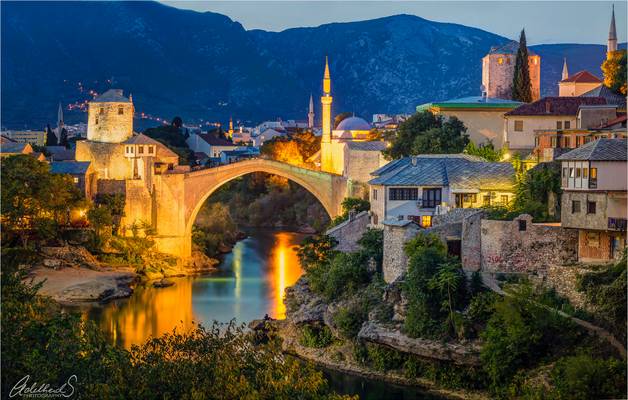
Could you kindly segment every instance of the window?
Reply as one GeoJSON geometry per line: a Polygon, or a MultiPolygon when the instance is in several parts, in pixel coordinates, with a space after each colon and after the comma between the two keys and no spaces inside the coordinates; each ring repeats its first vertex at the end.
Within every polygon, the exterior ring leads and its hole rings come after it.
{"type": "Polygon", "coordinates": [[[588,177],[588,168],[583,168],[582,171],[582,175],[583,179],[587,179],[588,177]]]}
{"type": "Polygon", "coordinates": [[[132,145],[130,148],[130,153],[134,153],[134,148],[132,145]]]}
{"type": "Polygon", "coordinates": [[[567,148],[571,148],[571,145],[570,141],[571,143],[570,137],[564,137],[563,139],[564,145],[563,147],[567,148]]]}
{"type": "Polygon", "coordinates": [[[507,205],[509,201],[509,196],[507,195],[501,195],[501,202],[503,205],[507,205]]]}
{"type": "Polygon", "coordinates": [[[568,168],[564,167],[563,170],[562,176],[566,178],[568,175],[568,168]]]}
{"type": "Polygon", "coordinates": [[[124,114],[124,110],[123,106],[119,106],[118,109],[118,115],[122,115],[124,114]]]}
{"type": "Polygon", "coordinates": [[[423,215],[425,216],[421,216],[421,221],[420,225],[425,228],[433,226],[432,225],[432,216],[428,215],[423,215]]]}
{"type": "Polygon", "coordinates": [[[98,125],[99,124],[99,120],[96,116],[95,121],[95,125],[98,125]]]}
{"type": "Polygon", "coordinates": [[[389,188],[389,200],[398,200],[402,201],[413,200],[418,200],[418,188],[389,188]]]}
{"type": "Polygon", "coordinates": [[[590,168],[589,173],[589,188],[597,188],[597,168],[590,168]]]}
{"type": "Polygon", "coordinates": [[[490,199],[491,201],[490,195],[484,195],[483,198],[483,205],[485,206],[489,206],[491,203],[490,199]]]}
{"type": "Polygon", "coordinates": [[[138,154],[143,154],[144,152],[144,147],[142,146],[138,146],[138,154]]]}
{"type": "Polygon", "coordinates": [[[154,152],[154,147],[152,146],[148,146],[148,152],[149,154],[153,154],[154,152]]]}
{"type": "Polygon", "coordinates": [[[434,188],[432,189],[423,189],[423,194],[421,208],[433,208],[441,204],[441,188],[434,188]]]}
{"type": "Polygon", "coordinates": [[[104,114],[104,107],[101,107],[99,110],[99,114],[102,114],[100,115],[104,114]]]}
{"type": "Polygon", "coordinates": [[[527,229],[527,221],[525,220],[518,220],[518,230],[521,231],[526,231],[527,229]]]}
{"type": "Polygon", "coordinates": [[[581,176],[581,169],[579,168],[577,168],[575,169],[576,173],[576,178],[580,178],[581,176]]]}
{"type": "Polygon", "coordinates": [[[564,129],[570,129],[570,121],[564,121],[564,129]]]}
{"type": "Polygon", "coordinates": [[[77,177],[73,177],[73,182],[76,183],[74,184],[79,183],[79,178],[77,177]]]}
{"type": "Polygon", "coordinates": [[[521,120],[515,120],[514,123],[514,131],[520,132],[523,131],[523,121],[521,120]]]}
{"type": "Polygon", "coordinates": [[[499,65],[502,65],[504,61],[505,60],[501,57],[499,57],[498,60],[497,59],[499,65]]]}
{"type": "Polygon", "coordinates": [[[506,59],[506,63],[509,65],[511,62],[510,58],[508,56],[506,59]]]}
{"type": "Polygon", "coordinates": [[[594,201],[587,201],[587,214],[596,214],[596,202],[594,201]]]}
{"type": "Polygon", "coordinates": [[[556,129],[558,130],[562,130],[562,121],[556,121],[556,129]]]}
{"type": "Polygon", "coordinates": [[[570,178],[574,178],[575,174],[574,176],[574,168],[569,168],[569,176],[570,178]]]}
{"type": "Polygon", "coordinates": [[[373,191],[373,195],[372,193],[373,200],[377,200],[377,189],[374,189],[373,191]]]}
{"type": "Polygon", "coordinates": [[[580,213],[581,208],[580,207],[580,201],[578,200],[572,200],[572,214],[576,213],[580,213]]]}
{"type": "Polygon", "coordinates": [[[552,148],[556,148],[557,146],[557,137],[554,136],[550,138],[551,146],[552,148]]]}

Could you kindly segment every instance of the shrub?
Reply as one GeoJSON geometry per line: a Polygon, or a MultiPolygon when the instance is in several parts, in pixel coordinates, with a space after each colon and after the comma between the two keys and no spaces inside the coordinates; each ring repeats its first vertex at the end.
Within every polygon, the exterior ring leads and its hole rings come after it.
{"type": "Polygon", "coordinates": [[[495,302],[499,299],[499,295],[493,292],[483,292],[474,296],[471,300],[468,309],[468,315],[472,322],[483,324],[487,323],[495,310],[495,302]]]}
{"type": "Polygon", "coordinates": [[[312,290],[322,295],[326,300],[331,301],[337,299],[342,295],[349,296],[368,283],[369,277],[366,266],[367,262],[365,256],[361,253],[338,253],[328,266],[320,266],[315,269],[309,269],[308,274],[312,290]]]}
{"type": "Polygon", "coordinates": [[[342,336],[348,339],[352,339],[356,337],[364,322],[367,318],[367,312],[366,307],[355,302],[350,305],[350,306],[338,309],[333,318],[335,324],[342,336]]]}
{"type": "Polygon", "coordinates": [[[366,343],[366,351],[369,365],[379,371],[387,371],[401,368],[404,364],[405,358],[404,354],[389,348],[371,343],[366,343]]]}
{"type": "Polygon", "coordinates": [[[616,359],[606,359],[594,358],[586,354],[561,358],[557,361],[552,371],[551,376],[555,388],[554,393],[556,399],[580,400],[610,398],[621,398],[626,395],[626,381],[625,364],[616,359]]]}
{"type": "Polygon", "coordinates": [[[311,325],[306,325],[301,328],[300,333],[298,340],[301,345],[306,347],[317,348],[323,348],[328,346],[333,342],[333,338],[331,332],[327,326],[320,327],[311,325]]]}

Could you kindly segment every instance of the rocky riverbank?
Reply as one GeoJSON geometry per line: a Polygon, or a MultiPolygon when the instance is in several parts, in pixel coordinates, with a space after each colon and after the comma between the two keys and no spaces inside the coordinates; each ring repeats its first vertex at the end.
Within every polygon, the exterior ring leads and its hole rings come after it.
{"type": "MultiPolygon", "coordinates": [[[[285,352],[313,362],[329,369],[393,383],[420,387],[430,392],[446,398],[483,399],[487,398],[486,393],[463,390],[450,390],[442,388],[432,381],[421,377],[409,377],[402,369],[380,370],[368,365],[356,358],[356,343],[369,343],[401,353],[440,363],[446,363],[464,368],[473,368],[479,365],[479,346],[474,342],[460,343],[446,343],[439,341],[408,337],[401,332],[401,324],[394,321],[403,318],[404,307],[399,288],[388,287],[381,299],[382,304],[395,312],[385,323],[372,312],[362,324],[355,339],[348,339],[341,334],[334,317],[335,313],[346,305],[347,299],[338,303],[324,301],[322,297],[311,291],[306,278],[302,277],[297,283],[286,291],[286,301],[287,308],[286,319],[282,321],[273,321],[271,324],[282,340],[282,345],[285,352]],[[328,344],[319,347],[303,345],[303,330],[314,326],[319,332],[322,328],[332,333],[328,344]]],[[[259,329],[264,324],[254,324],[250,327],[259,329]]]]}

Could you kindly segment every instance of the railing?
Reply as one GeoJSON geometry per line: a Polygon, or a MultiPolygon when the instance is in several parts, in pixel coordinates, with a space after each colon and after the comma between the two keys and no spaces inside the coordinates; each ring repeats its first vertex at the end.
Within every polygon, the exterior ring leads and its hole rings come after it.
{"type": "Polygon", "coordinates": [[[627,230],[628,225],[628,221],[627,219],[619,218],[610,218],[609,216],[608,221],[608,229],[613,230],[619,230],[623,231],[627,230]]]}

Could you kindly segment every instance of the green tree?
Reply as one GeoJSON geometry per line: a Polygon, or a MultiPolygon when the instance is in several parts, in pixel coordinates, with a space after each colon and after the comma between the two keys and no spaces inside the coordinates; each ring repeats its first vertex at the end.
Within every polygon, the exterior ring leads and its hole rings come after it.
{"type": "Polygon", "coordinates": [[[623,49],[611,53],[603,63],[601,67],[604,77],[604,85],[619,94],[626,95],[627,93],[627,51],[623,49]]]}
{"type": "Polygon", "coordinates": [[[532,101],[531,83],[529,70],[528,51],[526,41],[525,31],[524,28],[521,32],[519,43],[519,47],[517,52],[512,85],[512,99],[514,100],[528,103],[532,101]]]}
{"type": "Polygon", "coordinates": [[[51,128],[49,124],[48,124],[46,128],[46,146],[56,146],[58,142],[58,139],[56,135],[51,128]]]}
{"type": "Polygon", "coordinates": [[[67,223],[70,210],[85,205],[80,192],[73,183],[70,175],[50,174],[48,163],[43,163],[28,155],[17,155],[1,159],[1,196],[2,232],[4,239],[18,237],[25,248],[28,244],[29,238],[34,235],[38,238],[42,239],[54,236],[59,225],[67,223]]]}
{"type": "Polygon", "coordinates": [[[389,159],[396,159],[412,155],[425,154],[458,153],[462,152],[469,141],[464,124],[454,116],[445,121],[442,115],[435,115],[428,111],[423,111],[417,113],[405,121],[401,123],[396,131],[387,134],[387,139],[390,143],[390,147],[383,151],[384,155],[389,159]]]}
{"type": "Polygon", "coordinates": [[[483,158],[488,161],[494,162],[498,162],[502,160],[503,156],[503,150],[495,150],[493,143],[489,141],[488,143],[477,146],[475,143],[471,142],[468,143],[464,150],[464,154],[474,155],[483,158]]]}
{"type": "Polygon", "coordinates": [[[361,212],[370,210],[370,201],[358,198],[348,197],[342,200],[341,205],[343,210],[342,214],[334,218],[330,223],[330,227],[336,226],[349,218],[349,213],[353,212],[357,214],[361,212]]]}

